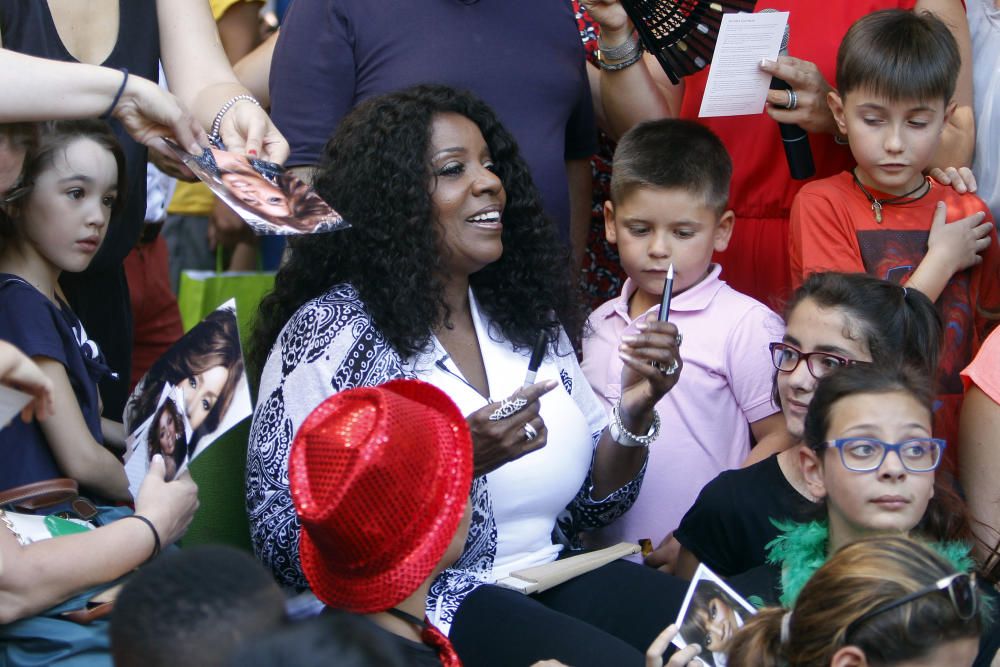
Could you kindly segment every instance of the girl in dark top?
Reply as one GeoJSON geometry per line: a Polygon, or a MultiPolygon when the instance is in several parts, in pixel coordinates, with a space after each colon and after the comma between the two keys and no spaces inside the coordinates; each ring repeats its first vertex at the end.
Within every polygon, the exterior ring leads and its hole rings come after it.
{"type": "MultiPolygon", "coordinates": [[[[776,370],[775,391],[791,435],[802,438],[805,413],[820,378],[837,368],[859,362],[891,366],[905,361],[918,366],[926,377],[935,377],[942,333],[941,321],[932,303],[921,293],[863,274],[822,273],[810,275],[793,296],[786,310],[786,332],[782,343],[773,347],[776,370]]],[[[690,578],[700,561],[722,576],[735,575],[765,563],[765,545],[778,534],[770,519],[800,519],[813,504],[799,467],[799,447],[793,447],[751,467],[725,472],[707,485],[674,533],[682,546],[676,574],[690,578]]]]}
{"type": "Polygon", "coordinates": [[[0,433],[0,447],[5,452],[0,474],[0,489],[56,477],[71,477],[92,494],[107,500],[131,500],[124,468],[106,447],[97,384],[109,371],[96,344],[88,338],[80,322],[62,299],[57,285],[61,273],[85,271],[100,248],[111,216],[120,205],[124,191],[124,153],[106,125],[98,121],[57,121],[41,125],[37,145],[27,156],[19,180],[0,203],[0,337],[8,339],[32,357],[54,383],[55,415],[43,422],[19,423],[0,433]]]}

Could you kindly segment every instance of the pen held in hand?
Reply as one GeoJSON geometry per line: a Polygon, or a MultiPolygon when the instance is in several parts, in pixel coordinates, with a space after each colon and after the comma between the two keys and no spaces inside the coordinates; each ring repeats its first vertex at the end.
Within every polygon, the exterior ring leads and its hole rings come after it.
{"type": "Polygon", "coordinates": [[[537,372],[543,360],[547,346],[548,338],[546,333],[543,329],[539,334],[533,349],[529,362],[528,370],[523,383],[522,388],[526,388],[534,383],[536,378],[537,372]]]}
{"type": "Polygon", "coordinates": [[[674,278],[674,270],[671,262],[668,269],[661,299],[661,303],[658,315],[658,321],[664,322],[668,321],[670,304],[672,293],[674,278]]]}

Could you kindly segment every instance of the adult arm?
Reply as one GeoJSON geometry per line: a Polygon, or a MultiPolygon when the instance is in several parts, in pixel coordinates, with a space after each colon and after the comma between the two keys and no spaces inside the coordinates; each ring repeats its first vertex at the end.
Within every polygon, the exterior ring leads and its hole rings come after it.
{"type": "Polygon", "coordinates": [[[259,29],[259,14],[262,4],[257,0],[237,2],[229,7],[225,11],[216,21],[220,39],[227,59],[230,63],[234,64],[255,49],[261,41],[259,29]]]}
{"type": "MultiPolygon", "coordinates": [[[[617,71],[599,70],[596,75],[600,84],[591,88],[597,92],[593,99],[597,118],[604,120],[604,129],[611,136],[617,139],[635,124],[647,120],[679,116],[684,89],[683,80],[678,86],[671,83],[652,54],[645,53],[640,63],[617,71]]],[[[622,44],[631,36],[633,25],[618,0],[582,0],[582,4],[599,25],[602,44],[612,47],[622,44]]]]}
{"type": "MultiPolygon", "coordinates": [[[[113,581],[139,566],[148,559],[154,548],[154,537],[148,526],[137,520],[122,519],[90,531],[55,538],[21,546],[12,532],[0,524],[0,625],[37,613],[91,587],[113,581]]],[[[173,482],[164,482],[164,463],[158,455],[153,461],[140,489],[136,503],[136,514],[144,516],[152,522],[164,547],[176,541],[186,530],[198,505],[196,485],[186,473],[173,482]]]]}
{"type": "Polygon", "coordinates": [[[961,61],[954,98],[956,108],[944,129],[940,145],[930,166],[944,169],[950,167],[971,166],[975,147],[975,126],[973,108],[973,60],[970,34],[964,4],[961,0],[917,0],[913,11],[918,12],[926,11],[932,13],[946,24],[957,42],[961,61]]]}
{"type": "MultiPolygon", "coordinates": [[[[172,91],[192,109],[195,117],[203,127],[210,128],[222,106],[238,95],[250,95],[249,91],[239,82],[226,56],[208,4],[199,0],[156,0],[161,46],[161,57],[172,91]]],[[[221,138],[230,150],[260,155],[271,161],[284,162],[288,155],[288,144],[265,112],[255,104],[244,100],[234,104],[224,116],[220,128],[221,138]]]]}
{"type": "Polygon", "coordinates": [[[241,58],[234,66],[234,70],[238,78],[265,107],[270,107],[269,79],[271,62],[280,30],[274,33],[252,51],[241,58]]]}
{"type": "Polygon", "coordinates": [[[34,416],[42,421],[48,418],[53,412],[53,383],[36,364],[16,347],[7,341],[0,340],[0,384],[30,394],[34,399],[22,410],[21,419],[28,423],[34,416]]]}
{"type": "Polygon", "coordinates": [[[1000,471],[1000,457],[997,452],[1000,447],[1000,405],[973,383],[967,392],[963,402],[960,421],[958,451],[960,477],[970,512],[974,519],[971,523],[974,532],[982,542],[976,542],[973,549],[982,563],[989,556],[988,547],[994,547],[1000,538],[1000,491],[996,484],[1000,471]]]}
{"type": "MultiPolygon", "coordinates": [[[[123,82],[123,75],[119,70],[87,64],[62,62],[29,56],[5,49],[0,49],[0,86],[5,92],[0,107],[0,122],[10,122],[97,117],[108,110],[123,82]]],[[[168,151],[159,137],[172,136],[190,151],[199,152],[199,143],[207,144],[206,134],[177,98],[152,82],[137,76],[130,75],[121,97],[112,113],[136,140],[158,151],[168,151]]]]}
{"type": "Polygon", "coordinates": [[[54,403],[58,408],[57,416],[40,423],[44,436],[58,466],[65,475],[76,480],[81,486],[111,500],[131,501],[126,474],[123,466],[107,448],[93,438],[81,411],[64,365],[60,361],[39,355],[34,360],[53,384],[54,403]]]}

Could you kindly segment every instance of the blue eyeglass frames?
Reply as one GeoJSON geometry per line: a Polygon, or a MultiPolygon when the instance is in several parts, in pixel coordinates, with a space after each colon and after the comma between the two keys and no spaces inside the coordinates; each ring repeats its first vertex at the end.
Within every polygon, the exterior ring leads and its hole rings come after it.
{"type": "Polygon", "coordinates": [[[877,470],[883,463],[890,452],[895,452],[906,470],[915,473],[929,472],[935,470],[940,464],[946,443],[943,439],[933,438],[912,438],[896,443],[888,443],[875,438],[865,437],[835,439],[825,443],[827,447],[836,447],[839,451],[842,463],[847,469],[858,472],[867,472],[877,470]]]}

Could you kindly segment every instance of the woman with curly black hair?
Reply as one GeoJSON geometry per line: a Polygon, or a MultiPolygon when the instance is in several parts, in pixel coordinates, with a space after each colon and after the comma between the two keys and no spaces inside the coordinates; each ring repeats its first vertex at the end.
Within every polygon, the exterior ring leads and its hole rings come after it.
{"type": "Polygon", "coordinates": [[[653,406],[676,382],[680,365],[674,325],[648,321],[644,333],[623,349],[622,406],[609,430],[604,412],[581,372],[569,340],[581,329],[581,312],[571,286],[568,260],[539,204],[537,193],[513,139],[482,101],[444,86],[419,86],[363,102],[344,120],[326,148],[316,182],[317,191],[354,226],[342,232],[292,240],[289,260],[277,275],[275,290],[261,304],[250,355],[251,365],[262,371],[259,398],[252,426],[248,466],[248,506],[256,551],[284,583],[305,587],[298,554],[299,526],[288,490],[287,458],[292,439],[305,417],[331,393],[401,377],[421,378],[446,391],[466,416],[475,446],[471,531],[460,560],[436,579],[427,601],[427,617],[451,638],[466,664],[527,664],[539,658],[557,658],[571,664],[642,664],[644,649],[675,616],[686,587],[675,579],[630,563],[617,562],[531,597],[490,585],[514,571],[555,561],[564,547],[553,542],[554,534],[572,543],[580,531],[603,526],[621,515],[635,500],[645,467],[646,446],[659,427],[653,406]],[[522,387],[531,351],[544,331],[544,355],[535,383],[522,387]],[[500,617],[506,629],[494,632],[500,617]]]}

